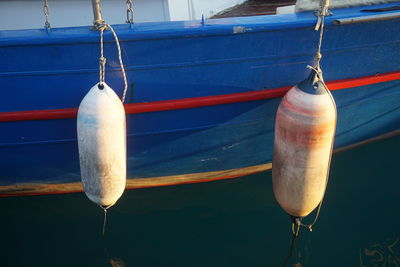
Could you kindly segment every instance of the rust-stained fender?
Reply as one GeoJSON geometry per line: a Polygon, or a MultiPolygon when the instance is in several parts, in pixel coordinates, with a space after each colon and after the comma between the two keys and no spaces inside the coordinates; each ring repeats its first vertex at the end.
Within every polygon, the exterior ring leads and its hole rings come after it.
{"type": "Polygon", "coordinates": [[[336,124],[336,108],[330,94],[325,88],[325,84],[317,79],[316,74],[312,73],[307,79],[298,85],[291,88],[283,98],[279,106],[276,116],[272,174],[273,190],[276,198],[281,207],[290,215],[296,217],[305,217],[314,210],[322,200],[325,191],[328,175],[334,135],[336,124]]]}

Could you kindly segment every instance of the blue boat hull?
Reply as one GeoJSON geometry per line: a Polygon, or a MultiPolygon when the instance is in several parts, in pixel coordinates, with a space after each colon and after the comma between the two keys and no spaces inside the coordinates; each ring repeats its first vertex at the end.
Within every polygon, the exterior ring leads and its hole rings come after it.
{"type": "MultiPolygon", "coordinates": [[[[126,25],[114,26],[120,38],[129,82],[127,105],[198,98],[240,94],[295,85],[309,74],[306,66],[312,63],[318,39],[317,33],[313,30],[316,20],[314,14],[307,13],[211,20],[203,25],[199,22],[146,23],[132,26],[126,25]]],[[[272,155],[275,114],[281,98],[264,99],[181,109],[127,114],[128,177],[132,179],[171,176],[244,168],[272,162],[272,155]]],[[[88,28],[52,29],[49,34],[44,30],[9,31],[0,32],[0,59],[7,64],[0,64],[0,82],[2,94],[0,115],[17,114],[26,111],[32,112],[76,108],[91,86],[98,81],[99,35],[88,28]]],[[[9,120],[0,122],[0,185],[47,184],[75,183],[80,181],[75,118],[50,118],[9,120]]],[[[368,76],[400,71],[400,41],[399,18],[337,26],[333,21],[343,18],[361,17],[368,14],[360,12],[361,8],[335,9],[332,16],[327,18],[326,33],[324,38],[322,67],[327,81],[362,78],[368,76]]],[[[338,124],[335,142],[335,149],[347,146],[400,129],[400,80],[391,80],[346,88],[332,92],[338,107],[338,124]]],[[[105,50],[107,68],[106,81],[118,94],[122,95],[122,80],[112,36],[107,32],[105,50]]],[[[391,6],[397,3],[369,7],[371,8],[391,6]]]]}

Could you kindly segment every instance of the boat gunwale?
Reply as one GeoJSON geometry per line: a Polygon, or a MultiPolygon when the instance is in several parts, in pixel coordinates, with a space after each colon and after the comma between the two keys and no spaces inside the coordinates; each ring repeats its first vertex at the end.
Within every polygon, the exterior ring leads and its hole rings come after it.
{"type": "MultiPolygon", "coordinates": [[[[314,27],[316,22],[316,17],[312,11],[305,12],[285,14],[222,18],[206,20],[204,26],[200,20],[186,21],[152,22],[135,23],[134,25],[126,24],[117,24],[113,26],[118,33],[121,42],[172,39],[178,39],[192,37],[206,37],[255,33],[297,29],[301,28],[314,27]]],[[[90,26],[80,26],[76,27],[69,27],[53,28],[49,30],[43,29],[0,30],[0,47],[42,45],[54,45],[52,44],[64,45],[93,43],[98,42],[98,33],[92,30],[90,26]]],[[[331,16],[327,17],[324,25],[338,27],[343,26],[333,23],[339,19],[366,17],[372,14],[368,12],[361,12],[366,6],[335,9],[331,16]]],[[[371,5],[369,7],[380,8],[391,7],[399,4],[400,1],[383,4],[371,5]]],[[[105,33],[105,42],[113,42],[111,33],[105,33]]],[[[381,14],[400,13],[400,11],[393,10],[383,12],[381,14]]],[[[399,20],[399,18],[388,18],[388,20],[399,20]]]]}

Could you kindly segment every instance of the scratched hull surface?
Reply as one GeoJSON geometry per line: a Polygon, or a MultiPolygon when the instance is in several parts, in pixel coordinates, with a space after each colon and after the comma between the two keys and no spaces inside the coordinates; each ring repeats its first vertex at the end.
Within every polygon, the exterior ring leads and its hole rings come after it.
{"type": "MultiPolygon", "coordinates": [[[[303,80],[308,74],[306,66],[312,63],[319,35],[313,30],[316,20],[311,12],[295,14],[209,20],[203,25],[198,22],[139,23],[131,27],[127,25],[115,25],[120,38],[129,84],[126,104],[158,102],[242,93],[291,86],[303,80]]],[[[207,172],[252,166],[271,162],[275,114],[281,98],[259,100],[185,109],[127,114],[128,178],[141,178],[207,172]]],[[[0,64],[0,82],[2,90],[0,118],[16,112],[76,108],[91,86],[98,81],[99,35],[88,27],[54,29],[47,33],[43,30],[7,31],[0,32],[0,59],[7,64],[0,64]]],[[[35,120],[10,120],[0,122],[0,185],[24,183],[56,183],[75,182],[80,180],[75,118],[61,119],[54,118],[35,120]]],[[[364,8],[335,9],[333,15],[327,18],[322,64],[325,80],[332,81],[357,78],[400,71],[400,19],[391,19],[345,25],[334,25],[333,20],[371,15],[367,12],[359,12],[364,8]]],[[[339,148],[400,129],[400,80],[393,80],[333,91],[338,108],[338,123],[335,146],[339,148]]],[[[105,55],[108,61],[106,81],[120,96],[123,88],[115,46],[110,33],[106,33],[105,55]]],[[[368,8],[387,7],[393,4],[368,7],[368,8]]]]}

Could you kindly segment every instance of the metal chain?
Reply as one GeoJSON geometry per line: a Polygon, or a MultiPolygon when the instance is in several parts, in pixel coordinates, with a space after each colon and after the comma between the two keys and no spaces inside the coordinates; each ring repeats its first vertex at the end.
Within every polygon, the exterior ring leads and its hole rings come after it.
{"type": "Polygon", "coordinates": [[[130,23],[130,24],[134,23],[134,16],[132,0],[126,0],[127,12],[127,18],[126,23],[130,23]]]}
{"type": "Polygon", "coordinates": [[[122,54],[118,37],[115,31],[110,24],[102,24],[100,30],[100,40],[101,52],[99,61],[100,65],[100,79],[99,86],[101,86],[102,88],[105,78],[105,67],[106,59],[104,56],[103,34],[105,29],[109,28],[111,31],[115,39],[118,51],[118,56],[124,81],[124,89],[122,99],[122,103],[124,103],[128,86],[127,78],[124,66],[122,59],[122,54]]]}
{"type": "Polygon", "coordinates": [[[43,9],[45,17],[45,28],[49,29],[51,28],[49,20],[49,11],[48,0],[44,0],[44,5],[43,9]]]}

